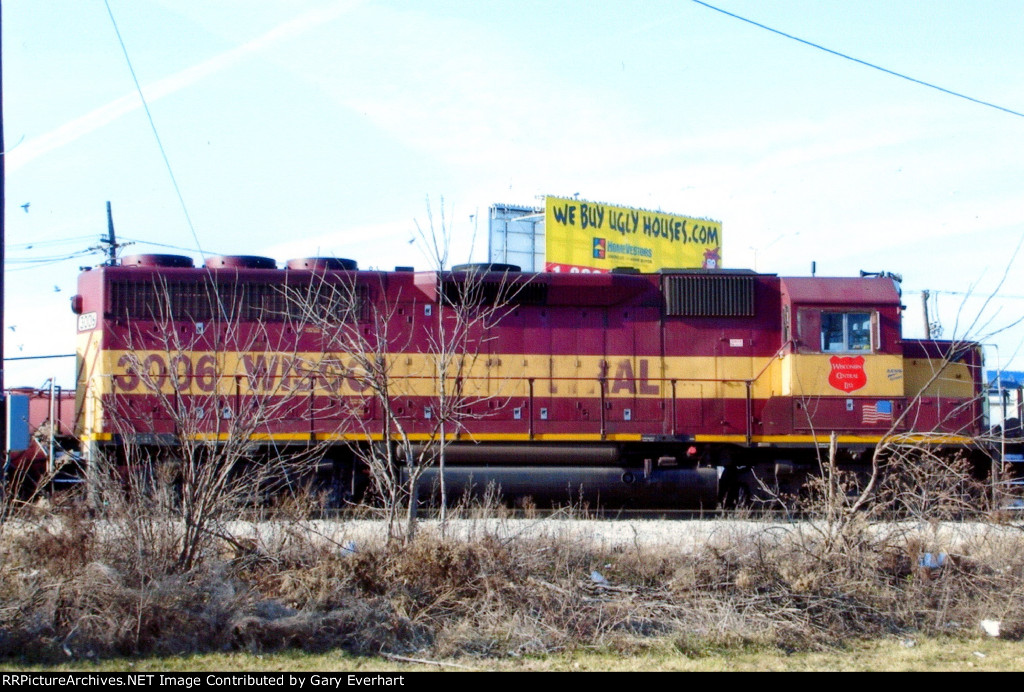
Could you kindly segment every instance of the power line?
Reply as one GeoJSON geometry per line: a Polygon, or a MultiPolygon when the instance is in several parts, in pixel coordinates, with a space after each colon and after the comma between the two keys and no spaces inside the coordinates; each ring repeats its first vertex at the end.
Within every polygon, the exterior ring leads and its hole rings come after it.
{"type": "Polygon", "coordinates": [[[79,252],[28,258],[23,258],[7,256],[4,260],[4,265],[31,265],[44,264],[68,260],[90,254],[95,250],[88,250],[79,252]]]}
{"type": "Polygon", "coordinates": [[[80,245],[82,242],[91,240],[95,238],[95,234],[84,235],[59,239],[33,241],[22,243],[7,243],[7,249],[17,248],[20,249],[32,249],[57,245],[62,245],[69,244],[80,245]]]}
{"type": "Polygon", "coordinates": [[[97,247],[65,255],[45,257],[33,259],[4,257],[4,271],[11,272],[28,270],[50,265],[90,255],[102,251],[102,248],[97,247]],[[22,265],[15,267],[8,267],[13,264],[22,265]]]}
{"type": "MultiPolygon", "coordinates": [[[[957,296],[983,298],[993,298],[1015,300],[1024,300],[1024,295],[1003,294],[999,293],[993,294],[991,296],[979,291],[961,291],[943,290],[929,289],[929,293],[934,294],[952,295],[957,296]]],[[[918,294],[923,291],[918,290],[903,290],[907,294],[918,294]]]]}
{"type": "Polygon", "coordinates": [[[172,184],[186,218],[187,223],[196,244],[197,249],[201,256],[205,257],[195,228],[192,221],[182,194],[173,172],[170,162],[163,145],[150,110],[131,62],[128,52],[117,25],[108,0],[104,0],[105,4],[134,83],[157,143],[159,150],[171,179],[172,184]]]}
{"type": "Polygon", "coordinates": [[[14,361],[35,360],[50,359],[69,358],[76,357],[77,354],[73,353],[69,354],[64,354],[42,355],[33,356],[11,357],[7,357],[3,358],[3,362],[14,361]]]}
{"type": "MultiPolygon", "coordinates": [[[[132,238],[121,235],[122,239],[133,242],[138,245],[143,245],[159,247],[184,251],[191,252],[196,249],[170,244],[162,243],[136,238],[132,238]]],[[[211,251],[212,254],[228,254],[226,253],[218,253],[211,251]]]]}
{"type": "MultiPolygon", "coordinates": [[[[118,28],[109,4],[109,0],[104,0],[105,4],[130,72],[159,148],[184,214],[200,257],[205,260],[206,256],[203,250],[197,233],[180,190],[153,119],[135,72],[125,45],[118,28]]],[[[214,295],[217,301],[220,313],[227,319],[227,314],[219,292],[215,290],[214,295]]]]}
{"type": "Polygon", "coordinates": [[[862,65],[911,82],[940,91],[946,94],[967,100],[975,103],[1002,111],[1018,117],[1024,117],[1024,113],[1019,112],[948,89],[886,68],[829,48],[805,39],[789,34],[707,3],[702,0],[691,0],[697,4],[768,31],[817,49],[862,65]]]}

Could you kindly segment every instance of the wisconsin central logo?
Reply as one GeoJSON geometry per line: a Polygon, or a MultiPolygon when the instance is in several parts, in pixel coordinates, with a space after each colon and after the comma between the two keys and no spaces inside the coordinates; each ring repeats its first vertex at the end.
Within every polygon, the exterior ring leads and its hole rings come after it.
{"type": "Polygon", "coordinates": [[[851,357],[833,356],[830,359],[831,371],[827,380],[831,386],[844,392],[852,392],[865,386],[867,382],[867,376],[864,370],[864,356],[851,357]]]}
{"type": "Polygon", "coordinates": [[[594,237],[593,240],[593,259],[606,259],[606,239],[594,237]]]}

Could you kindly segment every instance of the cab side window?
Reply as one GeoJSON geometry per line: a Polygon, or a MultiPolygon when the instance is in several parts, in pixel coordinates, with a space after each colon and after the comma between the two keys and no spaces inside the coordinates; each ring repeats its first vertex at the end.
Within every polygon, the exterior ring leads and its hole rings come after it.
{"type": "Polygon", "coordinates": [[[872,324],[871,313],[843,312],[821,312],[821,351],[837,353],[850,352],[870,352],[872,348],[872,324]]]}

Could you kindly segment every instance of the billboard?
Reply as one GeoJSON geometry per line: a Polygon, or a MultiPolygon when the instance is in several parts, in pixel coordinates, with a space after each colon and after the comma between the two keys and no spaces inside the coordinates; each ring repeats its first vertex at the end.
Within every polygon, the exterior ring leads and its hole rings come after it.
{"type": "Polygon", "coordinates": [[[634,267],[644,272],[652,272],[662,268],[721,268],[721,222],[574,199],[548,196],[545,205],[545,223],[546,245],[545,270],[555,272],[608,272],[617,267],[634,267]]]}

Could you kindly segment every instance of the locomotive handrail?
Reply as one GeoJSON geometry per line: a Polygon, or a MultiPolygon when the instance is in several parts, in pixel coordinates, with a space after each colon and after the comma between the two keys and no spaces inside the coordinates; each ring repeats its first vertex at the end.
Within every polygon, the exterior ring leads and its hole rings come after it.
{"type": "MultiPolygon", "coordinates": [[[[173,379],[169,372],[151,373],[147,376],[160,382],[161,386],[168,383],[173,389],[173,381],[189,381],[214,379],[220,381],[248,380],[252,381],[295,380],[308,380],[315,383],[324,374],[310,369],[305,369],[294,373],[279,374],[225,373],[216,375],[188,373],[175,375],[173,379]]],[[[780,354],[776,353],[768,361],[759,373],[751,378],[695,377],[619,377],[614,379],[629,382],[650,382],[669,383],[674,382],[711,383],[735,383],[756,382],[780,354]]],[[[608,376],[589,377],[569,376],[527,376],[519,377],[507,376],[508,381],[515,380],[527,383],[531,380],[542,380],[554,382],[607,382],[608,376]]],[[[392,376],[396,380],[415,380],[432,381],[437,379],[436,375],[400,375],[392,376]]],[[[445,378],[453,381],[462,380],[485,379],[461,375],[450,375],[445,378]]],[[[115,381],[124,375],[116,373],[103,373],[100,377],[115,381]]],[[[365,379],[360,376],[344,375],[331,373],[340,379],[356,380],[365,379]]],[[[214,390],[203,390],[204,394],[213,393],[214,390]]],[[[141,383],[135,386],[145,385],[141,383]]]]}
{"type": "Polygon", "coordinates": [[[752,398],[752,388],[754,383],[767,371],[769,366],[777,359],[779,359],[790,346],[795,344],[791,338],[790,340],[785,341],[754,378],[746,381],[746,409],[745,413],[746,423],[746,443],[749,447],[752,443],[753,433],[752,398]]]}
{"type": "MultiPolygon", "coordinates": [[[[201,379],[210,385],[202,394],[232,397],[236,413],[240,411],[242,398],[254,395],[280,396],[306,394],[309,398],[308,413],[310,438],[316,435],[317,410],[314,402],[319,382],[324,375],[315,367],[298,368],[288,373],[225,373],[212,376],[215,381],[231,382],[230,392],[220,392],[219,386],[210,381],[211,375],[192,372],[184,373],[172,373],[168,367],[157,373],[148,373],[148,378],[162,389],[167,384],[179,392],[181,388],[191,389],[194,382],[201,379]],[[302,389],[277,390],[284,380],[300,382],[302,389]],[[253,391],[243,395],[243,381],[248,381],[250,385],[272,391],[253,391]]],[[[745,438],[748,445],[753,441],[753,387],[794,341],[788,340],[767,360],[756,374],[747,378],[711,377],[635,377],[615,378],[631,384],[630,388],[635,395],[639,383],[668,385],[671,389],[670,427],[672,436],[678,435],[677,384],[684,383],[744,384],[745,390],[745,438]]],[[[546,380],[552,391],[555,383],[589,382],[598,384],[600,400],[600,438],[606,441],[608,434],[608,381],[607,370],[603,370],[599,377],[562,376],[528,377],[510,377],[509,381],[527,385],[527,431],[529,439],[536,439],[536,385],[546,380]]],[[[393,378],[400,381],[433,381],[438,377],[432,374],[422,375],[402,374],[393,378]]],[[[337,379],[359,380],[359,376],[331,373],[337,379]]],[[[328,384],[323,395],[336,396],[340,393],[328,384]]],[[[112,379],[112,392],[117,390],[116,374],[104,374],[112,379]]],[[[451,375],[452,380],[462,381],[467,378],[463,375],[451,375]]],[[[479,397],[483,399],[502,396],[489,394],[479,397]]],[[[332,416],[323,416],[319,420],[330,420],[332,416]]]]}

